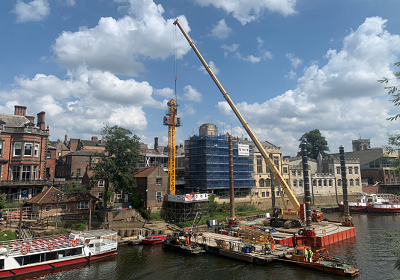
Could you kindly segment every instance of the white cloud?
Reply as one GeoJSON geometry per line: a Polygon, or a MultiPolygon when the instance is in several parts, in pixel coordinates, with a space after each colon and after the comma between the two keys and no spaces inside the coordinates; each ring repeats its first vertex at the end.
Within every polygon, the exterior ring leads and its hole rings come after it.
{"type": "Polygon", "coordinates": [[[184,87],[184,95],[183,95],[185,99],[194,101],[199,102],[201,102],[202,98],[201,92],[200,94],[196,89],[189,85],[184,87]]]}
{"type": "MultiPolygon", "coordinates": [[[[386,121],[392,105],[389,101],[389,97],[381,84],[377,83],[378,78],[385,76],[390,78],[394,77],[391,67],[400,51],[400,36],[391,34],[384,29],[386,21],[378,17],[368,18],[354,31],[350,32],[344,39],[342,50],[328,50],[325,56],[326,64],[322,66],[314,65],[305,68],[303,75],[298,80],[297,87],[262,103],[247,104],[245,101],[236,105],[260,140],[266,139],[271,142],[284,147],[284,154],[296,155],[298,144],[297,140],[304,133],[317,128],[326,136],[332,152],[337,152],[337,148],[341,145],[345,146],[346,150],[351,150],[351,140],[358,138],[359,133],[365,138],[370,138],[374,147],[384,145],[387,141],[386,131],[398,130],[396,123],[386,121]]],[[[220,102],[217,107],[222,115],[229,115],[230,109],[226,102],[220,102]]]]}
{"type": "Polygon", "coordinates": [[[286,56],[289,60],[291,63],[293,68],[297,68],[298,66],[302,64],[302,60],[297,57],[293,54],[292,53],[288,53],[287,55],[286,53],[286,56]]]}
{"type": "Polygon", "coordinates": [[[158,89],[154,90],[154,92],[156,95],[160,95],[164,97],[169,98],[169,99],[174,98],[174,90],[170,88],[165,88],[161,89],[158,89]]]}
{"type": "Polygon", "coordinates": [[[211,36],[216,37],[220,39],[224,39],[227,38],[232,31],[232,29],[228,27],[224,19],[223,19],[218,22],[218,23],[211,31],[211,36]]]}
{"type": "Polygon", "coordinates": [[[242,25],[258,19],[265,9],[269,10],[271,12],[276,12],[280,13],[285,16],[287,16],[296,13],[294,8],[296,4],[296,0],[195,0],[199,5],[204,6],[212,5],[216,7],[224,10],[229,13],[232,13],[233,17],[240,21],[242,25]]]}
{"type": "MultiPolygon", "coordinates": [[[[128,11],[131,14],[119,19],[108,17],[100,19],[97,26],[93,28],[82,27],[76,32],[65,31],[56,39],[52,48],[59,62],[63,65],[69,68],[76,68],[84,62],[89,69],[96,69],[124,75],[135,76],[140,72],[145,70],[142,60],[147,58],[152,59],[164,59],[175,54],[175,47],[178,60],[190,50],[190,46],[187,42],[184,36],[177,36],[175,42],[172,35],[174,28],[173,23],[175,19],[164,19],[162,15],[164,11],[161,5],[156,5],[152,0],[130,0],[128,11]]],[[[184,16],[177,16],[181,24],[187,32],[191,32],[187,21],[184,16]]]]}
{"type": "Polygon", "coordinates": [[[242,54],[238,52],[236,52],[235,57],[239,58],[238,59],[253,63],[257,63],[261,61],[261,60],[272,59],[273,57],[271,53],[267,51],[266,50],[262,56],[254,56],[252,55],[242,56],[242,54]]]}
{"type": "Polygon", "coordinates": [[[68,6],[74,6],[75,4],[75,0],[65,0],[65,5],[68,6]]]}
{"type": "Polygon", "coordinates": [[[221,46],[222,49],[232,52],[236,51],[239,47],[241,45],[237,44],[233,44],[229,46],[225,44],[221,46]]]}
{"type": "Polygon", "coordinates": [[[192,105],[188,104],[184,104],[182,109],[178,110],[178,114],[180,117],[184,117],[188,116],[193,115],[195,114],[195,110],[192,105]]]}
{"type": "Polygon", "coordinates": [[[18,22],[41,21],[50,13],[50,8],[49,4],[47,0],[34,0],[28,3],[26,3],[20,0],[17,0],[17,2],[15,6],[14,5],[13,13],[15,13],[17,17],[16,21],[18,22]]]}
{"type": "Polygon", "coordinates": [[[289,79],[295,79],[296,75],[296,73],[292,70],[289,71],[289,72],[285,77],[289,79]]]}
{"type": "Polygon", "coordinates": [[[229,116],[233,115],[232,109],[226,101],[221,101],[223,102],[217,102],[219,103],[215,106],[220,113],[221,114],[225,116],[229,116]]]}
{"type": "MultiPolygon", "coordinates": [[[[220,69],[218,68],[217,67],[213,61],[209,61],[208,65],[216,76],[217,74],[218,76],[220,69]]],[[[198,69],[202,71],[203,71],[204,74],[208,74],[208,73],[204,67],[205,66],[200,66],[198,69]]]]}

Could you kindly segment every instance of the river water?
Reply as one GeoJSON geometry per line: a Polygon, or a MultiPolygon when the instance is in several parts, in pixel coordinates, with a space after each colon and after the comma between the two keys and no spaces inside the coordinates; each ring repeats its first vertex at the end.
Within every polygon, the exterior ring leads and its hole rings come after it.
{"type": "MultiPolygon", "coordinates": [[[[168,279],[197,280],[214,279],[218,280],[229,279],[344,279],[342,277],[302,268],[286,263],[276,262],[261,266],[219,257],[211,254],[205,254],[196,257],[188,256],[162,249],[160,245],[146,246],[141,245],[133,246],[126,245],[119,247],[117,256],[111,259],[90,264],[83,267],[50,274],[45,276],[41,276],[40,279],[53,280],[77,280],[81,279],[112,280],[144,279],[153,280],[168,279]]],[[[360,274],[355,278],[376,280],[387,279],[394,279],[396,274],[400,276],[400,271],[394,269],[395,257],[389,252],[393,249],[393,245],[385,241],[385,231],[393,232],[400,229],[400,215],[389,214],[353,213],[352,217],[357,231],[357,237],[352,239],[328,246],[330,254],[355,265],[353,266],[360,269],[360,274]]],[[[334,220],[340,220],[341,213],[324,213],[324,217],[334,220]]]]}

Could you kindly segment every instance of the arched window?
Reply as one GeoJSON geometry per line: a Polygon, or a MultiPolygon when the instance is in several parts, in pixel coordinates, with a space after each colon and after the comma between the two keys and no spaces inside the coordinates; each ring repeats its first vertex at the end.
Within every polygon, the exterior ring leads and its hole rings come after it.
{"type": "Polygon", "coordinates": [[[322,182],[321,178],[318,182],[318,184],[321,188],[322,186],[322,182]]]}
{"type": "Polygon", "coordinates": [[[354,186],[354,180],[352,179],[350,179],[350,186],[354,186]]]}
{"type": "Polygon", "coordinates": [[[293,180],[293,187],[297,187],[297,180],[293,180]]]}
{"type": "Polygon", "coordinates": [[[342,180],[340,178],[338,181],[338,186],[342,186],[342,180]]]}
{"type": "Polygon", "coordinates": [[[303,187],[303,180],[299,180],[299,187],[303,187]]]}
{"type": "Polygon", "coordinates": [[[259,187],[264,187],[264,179],[260,179],[259,182],[259,187]]]}

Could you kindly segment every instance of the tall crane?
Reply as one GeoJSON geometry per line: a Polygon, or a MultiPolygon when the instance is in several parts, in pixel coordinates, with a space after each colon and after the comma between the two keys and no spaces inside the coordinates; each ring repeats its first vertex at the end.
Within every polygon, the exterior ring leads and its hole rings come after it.
{"type": "Polygon", "coordinates": [[[171,99],[167,104],[169,108],[168,109],[166,115],[163,119],[163,124],[168,126],[168,170],[169,178],[170,194],[175,195],[175,158],[176,154],[175,137],[175,128],[181,126],[180,118],[177,115],[177,105],[174,99],[171,99]]]}
{"type": "Polygon", "coordinates": [[[271,158],[270,158],[258,139],[257,138],[252,131],[250,127],[241,114],[223,87],[220,83],[215,75],[198,50],[195,45],[186,32],[180,23],[178,19],[176,19],[173,25],[177,25],[187,40],[194,51],[213,80],[237,117],[257,148],[259,150],[267,165],[273,173],[275,180],[277,180],[287,196],[293,207],[293,209],[288,209],[284,203],[284,208],[282,211],[282,217],[290,219],[299,219],[300,204],[291,190],[285,181],[271,158]]]}

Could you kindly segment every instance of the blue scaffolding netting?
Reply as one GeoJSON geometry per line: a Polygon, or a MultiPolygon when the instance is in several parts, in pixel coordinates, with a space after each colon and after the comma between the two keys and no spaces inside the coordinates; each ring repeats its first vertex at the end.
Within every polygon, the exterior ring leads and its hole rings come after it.
{"type": "MultiPolygon", "coordinates": [[[[229,189],[229,161],[228,140],[227,136],[200,135],[202,136],[192,136],[185,144],[185,167],[186,173],[185,178],[189,188],[202,190],[211,189],[229,189]]],[[[238,140],[233,138],[233,166],[234,188],[252,188],[254,185],[252,176],[253,170],[253,160],[254,154],[251,148],[249,152],[249,156],[238,156],[238,140]]]]}

